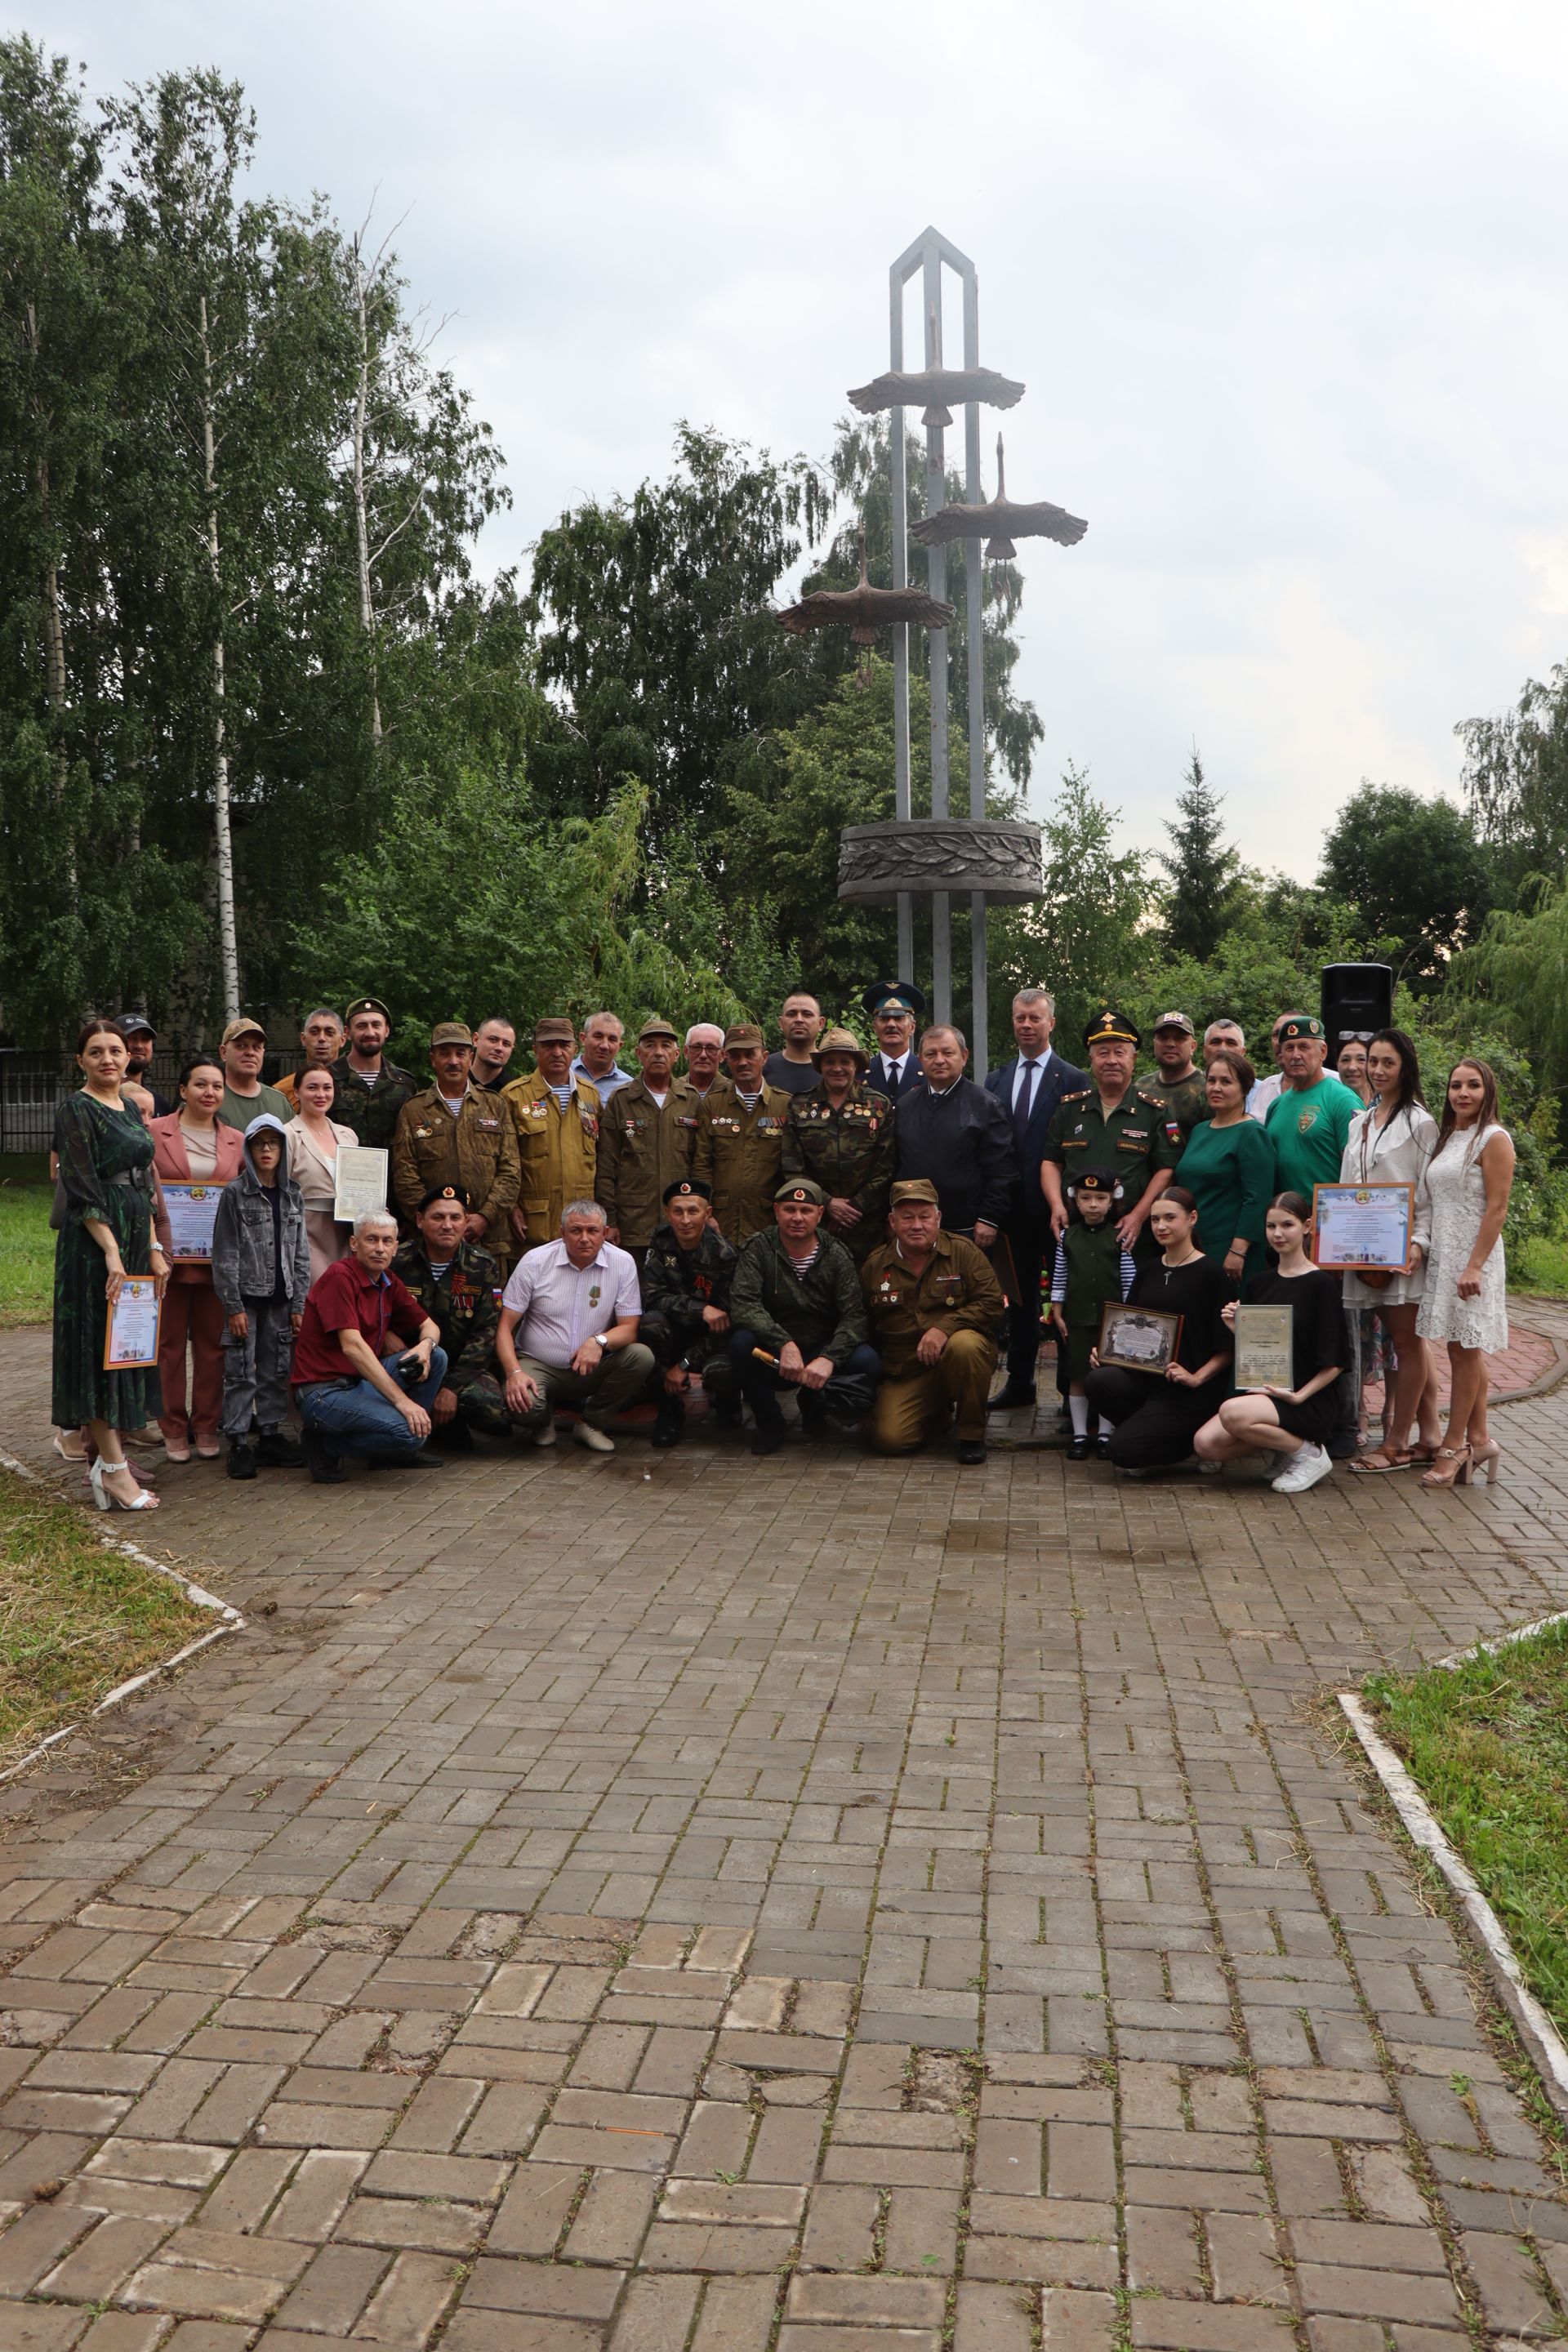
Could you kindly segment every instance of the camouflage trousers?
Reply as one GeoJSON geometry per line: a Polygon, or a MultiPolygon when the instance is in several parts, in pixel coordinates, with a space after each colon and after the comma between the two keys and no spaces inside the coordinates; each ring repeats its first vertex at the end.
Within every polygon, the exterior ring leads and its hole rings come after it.
{"type": "Polygon", "coordinates": [[[680,1363],[700,1383],[716,1406],[726,1407],[739,1397],[738,1382],[729,1357],[727,1337],[714,1340],[705,1336],[691,1339],[676,1330],[662,1314],[645,1312],[639,1319],[638,1339],[654,1355],[655,1371],[648,1384],[648,1395],[658,1402],[664,1396],[663,1373],[680,1363]]]}
{"type": "Polygon", "coordinates": [[[468,1428],[480,1433],[501,1437],[509,1436],[519,1424],[507,1408],[500,1381],[493,1374],[486,1373],[470,1384],[458,1391],[458,1416],[468,1428]]]}

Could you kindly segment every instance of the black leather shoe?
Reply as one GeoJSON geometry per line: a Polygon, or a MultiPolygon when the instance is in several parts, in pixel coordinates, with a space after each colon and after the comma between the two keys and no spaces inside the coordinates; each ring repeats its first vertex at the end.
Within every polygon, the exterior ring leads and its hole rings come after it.
{"type": "Polygon", "coordinates": [[[1091,1442],[1087,1433],[1074,1435],[1067,1450],[1068,1459],[1072,1461],[1082,1461],[1089,1457],[1091,1447],[1091,1442]]]}
{"type": "Polygon", "coordinates": [[[988,1401],[987,1411],[1008,1411],[1035,1406],[1037,1401],[1037,1390],[1033,1385],[1023,1386],[1008,1381],[997,1395],[988,1401]]]}
{"type": "Polygon", "coordinates": [[[1099,1459],[1105,1460],[1110,1459],[1110,1433],[1100,1433],[1095,1441],[1096,1452],[1099,1459]]]}
{"type": "Polygon", "coordinates": [[[782,1415],[775,1420],[770,1420],[758,1424],[753,1433],[750,1450],[753,1456],[771,1455],[782,1447],[785,1434],[785,1426],[782,1415]]]}
{"type": "Polygon", "coordinates": [[[306,1460],[313,1482],[321,1484],[344,1483],[347,1476],[336,1454],[330,1450],[321,1435],[308,1425],[304,1430],[302,1439],[306,1460]]]}
{"type": "Polygon", "coordinates": [[[448,1454],[470,1454],[475,1449],[474,1433],[470,1425],[458,1414],[434,1432],[448,1454]]]}
{"type": "Polygon", "coordinates": [[[306,1457],[303,1447],[279,1429],[261,1431],[256,1448],[256,1459],[260,1467],[300,1468],[305,1466],[306,1457]]]}
{"type": "Polygon", "coordinates": [[[252,1480],[258,1476],[258,1468],[256,1453],[249,1444],[241,1440],[230,1440],[226,1473],[229,1478],[238,1480],[252,1480]]]}
{"type": "Polygon", "coordinates": [[[987,1458],[987,1448],[984,1442],[976,1440],[959,1441],[957,1448],[957,1458],[960,1464],[965,1465],[977,1465],[984,1463],[987,1458]]]}
{"type": "Polygon", "coordinates": [[[684,1433],[685,1408],[680,1399],[667,1396],[661,1400],[658,1407],[650,1442],[656,1449],[664,1450],[674,1446],[684,1433]]]}

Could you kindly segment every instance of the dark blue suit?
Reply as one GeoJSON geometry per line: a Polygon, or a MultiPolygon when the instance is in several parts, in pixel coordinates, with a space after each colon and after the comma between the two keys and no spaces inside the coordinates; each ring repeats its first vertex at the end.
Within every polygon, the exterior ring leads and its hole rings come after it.
{"type": "MultiPolygon", "coordinates": [[[[1038,1305],[1040,1275],[1052,1252],[1049,1211],[1041,1189],[1040,1171],[1045,1139],[1062,1096],[1089,1087],[1090,1076],[1053,1053],[1037,1082],[1021,1147],[1014,1146],[1020,1187],[1016,1205],[1005,1230],[1013,1256],[1017,1283],[1017,1307],[1010,1319],[1006,1368],[1007,1385],[1035,1387],[1037,1358],[1042,1334],[1038,1305]]],[[[1011,1122],[1014,1087],[1019,1063],[1017,1057],[985,1076],[984,1087],[1000,1100],[1011,1122]]]]}
{"type": "Polygon", "coordinates": [[[895,1102],[922,1083],[922,1074],[917,1055],[912,1045],[905,1062],[901,1081],[896,1087],[889,1073],[888,1066],[880,1051],[874,1055],[864,1080],[865,1086],[895,1102]]]}

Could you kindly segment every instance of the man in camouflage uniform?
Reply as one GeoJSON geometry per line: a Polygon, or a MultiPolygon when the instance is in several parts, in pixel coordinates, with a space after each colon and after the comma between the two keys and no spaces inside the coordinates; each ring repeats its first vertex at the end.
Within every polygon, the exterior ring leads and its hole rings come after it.
{"type": "Polygon", "coordinates": [[[570,1202],[594,1197],[601,1116],[600,1097],[591,1080],[572,1076],[574,1038],[572,1022],[564,1016],[546,1016],[536,1022],[532,1040],[536,1070],[507,1086],[501,1097],[512,1123],[520,1165],[519,1185],[510,1225],[519,1252],[559,1239],[563,1211],[570,1202]]]}
{"type": "Polygon", "coordinates": [[[476,1206],[466,1217],[465,1240],[483,1244],[496,1258],[503,1278],[511,1255],[508,1215],[517,1196],[519,1175],[517,1148],[505,1108],[470,1085],[474,1042],[465,1024],[450,1021],[437,1024],[431,1032],[430,1055],[437,1084],[410,1098],[400,1113],[392,1150],[391,1191],[405,1237],[411,1234],[419,1201],[435,1188],[458,1186],[476,1206]]]}
{"type": "Polygon", "coordinates": [[[1196,1030],[1190,1015],[1175,1010],[1160,1016],[1152,1032],[1154,1070],[1139,1080],[1140,1092],[1159,1101],[1180,1126],[1184,1142],[1196,1125],[1209,1118],[1205,1068],[1195,1066],[1196,1030]]]}
{"type": "Polygon", "coordinates": [[[386,1007],[378,1000],[365,996],[349,1004],[344,1019],[349,1041],[347,1052],[331,1066],[337,1092],[331,1114],[332,1119],[350,1128],[360,1146],[391,1150],[402,1108],[419,1089],[417,1080],[411,1073],[385,1060],[383,1050],[392,1026],[386,1007]]]}
{"type": "Polygon", "coordinates": [[[615,1094],[601,1120],[595,1196],[605,1212],[610,1242],[630,1252],[639,1271],[655,1227],[660,1221],[664,1192],[671,1182],[689,1175],[702,1098],[688,1082],[672,1076],[680,1041],[669,1022],[655,1016],[644,1023],[636,1044],[640,1076],[615,1094]]]}
{"type": "Polygon", "coordinates": [[[895,1162],[895,1126],[892,1102],[863,1083],[869,1058],[851,1032],[835,1027],[825,1034],[812,1052],[821,1082],[812,1092],[790,1097],[781,1163],[784,1176],[810,1176],[828,1198],[824,1227],[848,1248],[858,1266],[883,1239],[883,1223],[895,1162]]]}
{"type": "Polygon", "coordinates": [[[752,1234],[773,1225],[773,1201],[779,1183],[785,1118],[792,1097],[787,1090],[768,1085],[762,1075],[766,1048],[762,1029],[751,1024],[733,1024],[726,1033],[723,1045],[728,1081],[716,1082],[701,1100],[690,1172],[711,1190],[711,1215],[727,1240],[738,1249],[752,1234]]]}
{"type": "Polygon", "coordinates": [[[392,1266],[428,1318],[437,1325],[447,1361],[445,1381],[428,1407],[433,1428],[459,1451],[471,1451],[473,1431],[505,1437],[514,1429],[492,1361],[500,1317],[500,1269],[491,1253],[464,1236],[469,1215],[469,1197],[461,1186],[447,1184],[431,1190],[416,1203],[415,1237],[399,1248],[392,1266]]]}
{"type": "Polygon", "coordinates": [[[1087,1026],[1084,1034],[1092,1086],[1063,1096],[1052,1118],[1043,1149],[1041,1176],[1054,1238],[1059,1240],[1069,1220],[1063,1182],[1077,1167],[1115,1170],[1128,1208],[1117,1224],[1123,1244],[1142,1264],[1159,1254],[1146,1220],[1154,1202],[1169,1184],[1184,1144],[1179,1120],[1156,1098],[1135,1087],[1133,1075],[1141,1034],[1126,1017],[1106,1010],[1087,1026]]]}
{"type": "Polygon", "coordinates": [[[752,1454],[772,1454],[783,1442],[785,1426],[776,1393],[783,1384],[795,1389],[803,1427],[808,1438],[826,1435],[828,1412],[856,1422],[870,1412],[879,1364],[869,1341],[865,1307],[854,1262],[842,1244],[820,1232],[826,1198],[813,1180],[786,1180],[775,1197],[773,1228],[754,1234],[741,1253],[731,1281],[730,1355],[742,1392],[755,1417],[752,1454]]]}
{"type": "Polygon", "coordinates": [[[928,1179],[894,1182],[887,1218],[892,1238],[868,1256],[861,1273],[871,1333],[883,1368],[869,1433],[877,1451],[894,1454],[914,1450],[954,1423],[959,1462],[973,1465],[985,1461],[986,1399],[997,1359],[997,1336],[1005,1308],[1002,1288],[984,1253],[962,1235],[942,1232],[937,1189],[928,1179]]]}
{"type": "Polygon", "coordinates": [[[685,1397],[695,1373],[713,1402],[719,1425],[734,1428],[741,1419],[734,1374],[728,1355],[730,1285],[737,1254],[712,1223],[707,1183],[689,1177],[670,1184],[664,1195],[665,1222],[657,1228],[647,1251],[641,1278],[643,1310],[637,1336],[651,1350],[661,1378],[652,1443],[656,1448],[668,1448],[679,1441],[685,1423],[685,1397]]]}

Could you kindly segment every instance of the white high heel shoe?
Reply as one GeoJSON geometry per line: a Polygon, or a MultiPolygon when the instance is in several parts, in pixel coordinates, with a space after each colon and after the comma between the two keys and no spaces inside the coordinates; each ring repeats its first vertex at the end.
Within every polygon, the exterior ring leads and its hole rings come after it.
{"type": "Polygon", "coordinates": [[[137,1511],[158,1507],[158,1498],[139,1485],[134,1500],[128,1502],[109,1490],[105,1482],[107,1475],[112,1475],[126,1467],[124,1464],[107,1465],[100,1458],[94,1460],[89,1468],[89,1481],[97,1508],[101,1512],[109,1512],[111,1508],[125,1511],[137,1511]]]}

